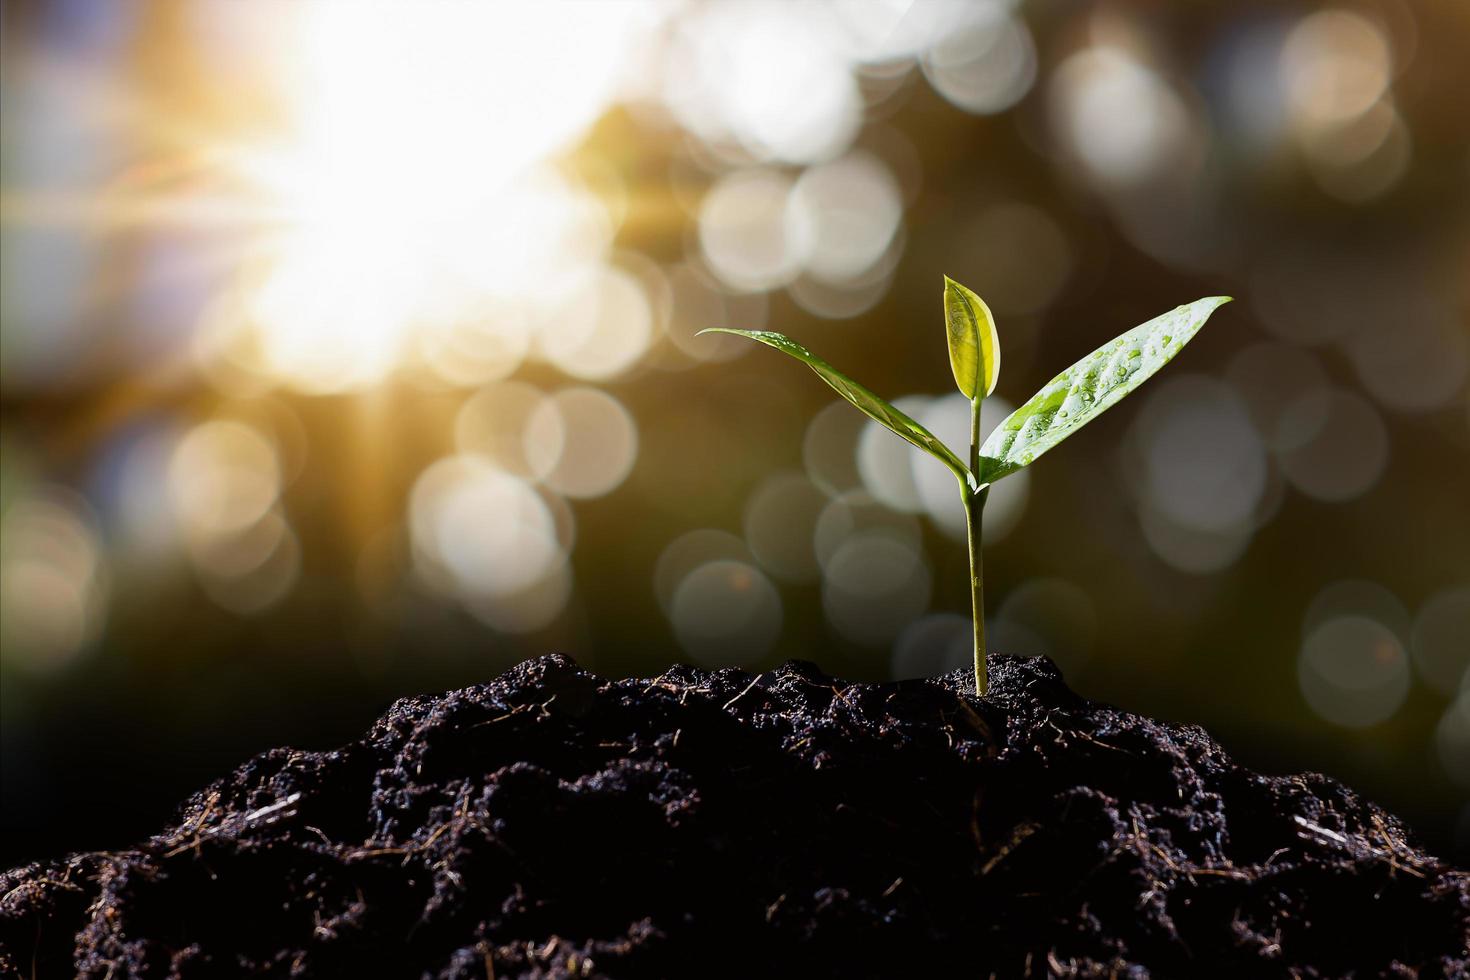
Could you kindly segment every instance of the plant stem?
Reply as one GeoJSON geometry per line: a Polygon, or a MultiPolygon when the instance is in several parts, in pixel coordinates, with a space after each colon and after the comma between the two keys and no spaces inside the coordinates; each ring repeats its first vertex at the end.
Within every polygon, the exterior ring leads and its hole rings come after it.
{"type": "MultiPolygon", "coordinates": [[[[984,696],[988,686],[987,651],[985,633],[982,542],[983,512],[989,491],[989,484],[982,486],[962,486],[965,504],[971,579],[972,615],[974,642],[974,665],[977,695],[984,696]]],[[[972,401],[970,464],[971,473],[978,481],[979,461],[981,405],[983,396],[977,395],[972,401]]]]}

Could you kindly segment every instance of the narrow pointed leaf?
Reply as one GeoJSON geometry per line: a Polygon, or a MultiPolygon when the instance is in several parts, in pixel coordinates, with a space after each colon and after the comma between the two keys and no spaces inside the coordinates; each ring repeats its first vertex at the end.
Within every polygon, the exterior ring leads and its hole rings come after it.
{"type": "Polygon", "coordinates": [[[724,333],[745,337],[770,346],[803,362],[852,405],[902,438],[940,460],[965,484],[970,480],[968,469],[947,446],[923,426],[865,387],[838,371],[829,364],[782,334],[768,331],[751,331],[728,328],[709,328],[699,333],[724,333]]]}
{"type": "Polygon", "coordinates": [[[1110,408],[1171,360],[1196,334],[1215,310],[1232,298],[1219,296],[1206,298],[1179,307],[1125,333],[1077,362],[1052,380],[997,427],[982,446],[978,478],[981,484],[993,482],[1022,468],[1110,408]]]}
{"type": "Polygon", "coordinates": [[[993,392],[998,378],[1000,363],[1000,351],[997,331],[989,308],[977,294],[946,276],[944,291],[944,302],[948,347],[951,367],[958,388],[968,398],[983,397],[993,392]]]}

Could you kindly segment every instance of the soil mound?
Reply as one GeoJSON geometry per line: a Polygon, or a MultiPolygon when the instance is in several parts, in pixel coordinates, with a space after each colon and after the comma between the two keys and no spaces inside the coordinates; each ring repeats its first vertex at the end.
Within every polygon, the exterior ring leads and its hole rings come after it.
{"type": "Polygon", "coordinates": [[[362,739],[332,752],[268,751],[187,801],[176,825],[133,849],[31,864],[0,876],[0,974],[27,977],[684,977],[691,976],[1304,977],[1463,977],[1470,973],[1470,877],[1418,849],[1396,819],[1323,775],[1267,777],[1239,768],[1201,728],[1163,724],[1078,698],[1047,661],[994,658],[990,696],[974,698],[968,673],[892,684],[845,684],[800,661],[761,675],[677,667],[654,679],[604,681],[558,655],[528,661],[484,686],[397,701],[362,739]]]}

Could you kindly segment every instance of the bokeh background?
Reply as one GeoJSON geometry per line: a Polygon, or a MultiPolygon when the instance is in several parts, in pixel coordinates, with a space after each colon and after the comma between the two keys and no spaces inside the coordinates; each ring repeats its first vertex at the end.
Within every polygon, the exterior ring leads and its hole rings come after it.
{"type": "Polygon", "coordinates": [[[328,747],[357,733],[396,696],[485,680],[527,656],[563,650],[607,676],[655,675],[674,660],[762,669],[796,656],[852,678],[917,677],[969,659],[963,521],[948,472],[865,421],[798,364],[734,338],[693,336],[707,325],[789,332],[960,446],[967,407],[950,383],[941,323],[942,273],[977,288],[997,314],[1005,359],[989,425],[1074,359],[1126,328],[1204,294],[1236,296],[1166,372],[1033,469],[997,485],[987,516],[989,617],[995,650],[1053,656],[1080,692],[1209,729],[1241,758],[1268,771],[1325,770],[1406,816],[1438,851],[1470,852],[1470,57],[1470,4],[1447,2],[635,2],[418,3],[161,0],[5,0],[3,10],[3,331],[0,342],[0,698],[4,864],[75,848],[119,847],[160,825],[183,795],[268,746],[328,747]]]}

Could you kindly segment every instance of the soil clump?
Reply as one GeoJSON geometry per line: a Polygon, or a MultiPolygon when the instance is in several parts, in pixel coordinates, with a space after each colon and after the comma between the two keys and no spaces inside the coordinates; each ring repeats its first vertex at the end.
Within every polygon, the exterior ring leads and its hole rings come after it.
{"type": "Polygon", "coordinates": [[[1201,728],[1164,724],[1077,697],[1048,661],[993,657],[990,695],[976,699],[969,673],[886,684],[845,683],[801,661],[761,674],[676,667],[655,678],[606,681],[555,654],[525,662],[485,685],[397,701],[361,739],[334,751],[269,750],[189,799],[172,826],[133,849],[34,863],[0,875],[0,975],[43,978],[350,977],[500,978],[749,976],[864,977],[1464,977],[1470,974],[1470,877],[1418,848],[1400,821],[1324,775],[1264,776],[1239,767],[1201,728]]]}

